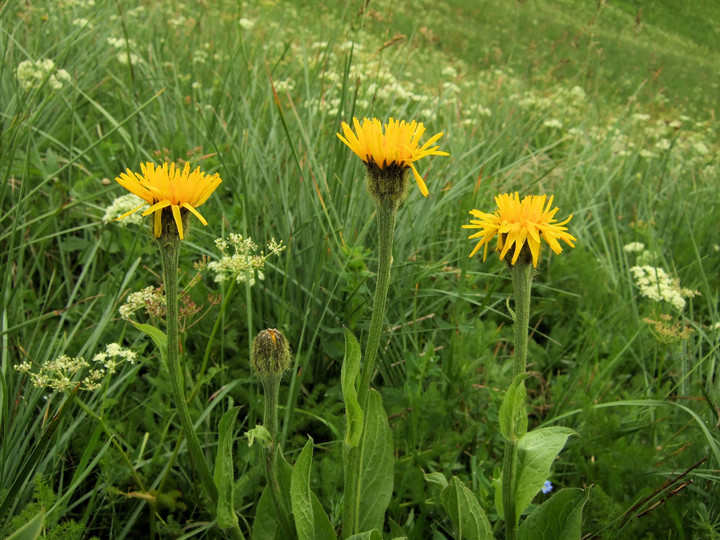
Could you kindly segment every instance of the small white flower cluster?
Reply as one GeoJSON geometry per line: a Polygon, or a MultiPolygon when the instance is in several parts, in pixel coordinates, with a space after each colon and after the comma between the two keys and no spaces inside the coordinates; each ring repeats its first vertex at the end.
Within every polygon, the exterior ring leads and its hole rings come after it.
{"type": "Polygon", "coordinates": [[[111,36],[106,39],[107,44],[116,50],[116,60],[120,63],[126,65],[128,64],[128,60],[133,65],[140,63],[142,58],[132,51],[128,54],[127,50],[136,48],[133,40],[125,40],[111,36]]]}
{"type": "Polygon", "coordinates": [[[244,30],[250,30],[254,27],[255,23],[254,21],[246,18],[240,18],[238,22],[239,26],[244,30]]]}
{"type": "Polygon", "coordinates": [[[285,92],[291,92],[295,87],[295,83],[292,78],[289,77],[283,80],[279,80],[274,82],[276,92],[280,93],[285,92]]]}
{"type": "Polygon", "coordinates": [[[684,310],[686,303],[685,298],[690,298],[701,295],[698,291],[680,287],[678,278],[672,278],[661,268],[649,266],[632,266],[630,270],[636,285],[640,290],[640,294],[657,302],[664,301],[669,303],[678,310],[684,310]]]}
{"type": "Polygon", "coordinates": [[[216,246],[223,254],[222,259],[208,263],[208,268],[215,273],[214,281],[219,283],[228,280],[234,280],[238,283],[248,282],[251,286],[255,284],[255,271],[259,280],[265,279],[263,272],[265,261],[272,255],[278,255],[286,248],[281,242],[277,242],[273,238],[267,245],[268,254],[261,251],[259,255],[255,254],[258,247],[251,238],[245,238],[241,235],[232,232],[227,239],[219,238],[215,241],[216,246]],[[231,245],[234,249],[234,253],[228,254],[231,245]]]}
{"type": "Polygon", "coordinates": [[[77,18],[75,18],[72,22],[73,25],[80,28],[83,28],[87,27],[89,29],[93,28],[93,25],[88,19],[81,17],[77,18]]]}
{"type": "Polygon", "coordinates": [[[552,129],[562,129],[563,125],[562,121],[558,119],[554,118],[549,118],[543,121],[543,127],[546,127],[552,129]]]}
{"type": "Polygon", "coordinates": [[[71,9],[76,8],[92,8],[95,4],[95,0],[63,0],[59,3],[59,7],[71,9]]]}
{"type": "Polygon", "coordinates": [[[106,208],[105,213],[102,218],[102,222],[106,224],[116,220],[118,225],[123,226],[130,224],[140,224],[143,220],[142,213],[134,213],[119,221],[117,221],[119,217],[137,208],[146,203],[142,198],[130,193],[117,198],[106,208]]]}
{"type": "Polygon", "coordinates": [[[124,362],[134,364],[137,357],[136,353],[115,343],[106,345],[105,352],[97,353],[92,359],[92,363],[89,363],[81,357],[70,357],[66,355],[60,355],[55,359],[42,365],[37,373],[32,371],[32,365],[26,361],[13,367],[18,371],[27,373],[35,387],[45,387],[60,391],[67,390],[79,385],[79,389],[91,391],[100,387],[102,379],[106,373],[114,374],[118,366],[124,362]],[[91,368],[85,378],[77,379],[76,375],[84,368],[91,368]]]}
{"type": "Polygon", "coordinates": [[[627,253],[637,253],[641,252],[645,249],[645,245],[643,243],[639,242],[632,242],[623,246],[623,250],[627,253]]]}
{"type": "Polygon", "coordinates": [[[65,69],[56,69],[55,63],[50,59],[45,59],[36,61],[26,60],[22,62],[17,66],[16,73],[19,84],[24,90],[28,90],[41,87],[46,79],[53,90],[58,90],[62,89],[63,85],[71,81],[71,76],[65,69]]]}
{"type": "Polygon", "coordinates": [[[160,289],[150,286],[128,295],[124,304],[119,308],[119,312],[122,318],[128,319],[132,313],[140,309],[147,308],[151,306],[166,306],[166,299],[164,294],[160,289]]]}

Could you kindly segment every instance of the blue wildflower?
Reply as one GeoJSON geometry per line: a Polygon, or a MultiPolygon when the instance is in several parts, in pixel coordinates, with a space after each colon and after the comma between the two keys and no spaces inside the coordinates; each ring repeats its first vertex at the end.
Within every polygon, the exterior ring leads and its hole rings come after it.
{"type": "Polygon", "coordinates": [[[553,487],[552,483],[548,480],[546,480],[541,490],[543,494],[546,494],[552,491],[553,487]]]}

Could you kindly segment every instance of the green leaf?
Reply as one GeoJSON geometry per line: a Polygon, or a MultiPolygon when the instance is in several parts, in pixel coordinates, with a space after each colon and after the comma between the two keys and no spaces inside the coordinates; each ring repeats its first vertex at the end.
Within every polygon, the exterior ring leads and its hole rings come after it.
{"type": "Polygon", "coordinates": [[[392,435],[382,403],[382,397],[374,390],[370,390],[368,397],[368,404],[365,420],[365,425],[359,447],[359,475],[357,483],[357,499],[359,507],[357,518],[357,530],[368,531],[375,529],[382,530],[385,519],[385,513],[392,495],[394,462],[392,435]]]}
{"type": "Polygon", "coordinates": [[[354,335],[345,327],[345,354],[341,371],[341,383],[346,412],[347,428],[345,439],[346,446],[353,447],[359,443],[363,427],[363,412],[357,399],[356,384],[360,361],[361,356],[360,347],[354,335]]]}
{"type": "Polygon", "coordinates": [[[560,490],[535,510],[523,521],[518,530],[518,540],[577,540],[581,537],[582,510],[589,497],[590,489],[584,490],[577,488],[560,490]]]}
{"type": "MultiPolygon", "coordinates": [[[[286,540],[281,538],[282,532],[276,510],[269,487],[265,486],[257,505],[253,522],[251,539],[255,540],[286,540]]],[[[276,468],[281,492],[287,508],[290,508],[290,503],[289,496],[293,469],[285,459],[279,446],[275,451],[276,468]]]]}
{"type": "Polygon", "coordinates": [[[346,540],[382,540],[382,535],[377,529],[373,529],[373,530],[355,534],[347,538],[346,540]]]}
{"type": "Polygon", "coordinates": [[[516,376],[508,388],[504,397],[499,413],[499,420],[501,433],[506,440],[513,436],[516,438],[522,437],[527,431],[528,419],[525,406],[526,390],[524,382],[529,376],[529,374],[524,373],[516,376]]]}
{"type": "Polygon", "coordinates": [[[319,500],[310,489],[310,474],[313,450],[313,441],[310,437],[299,456],[292,471],[290,493],[291,497],[292,511],[299,540],[335,540],[336,536],[328,517],[319,500]]]}
{"type": "Polygon", "coordinates": [[[217,515],[218,526],[222,529],[227,529],[238,525],[238,519],[234,509],[233,495],[234,483],[233,454],[233,438],[235,421],[240,407],[233,407],[224,414],[219,423],[219,432],[218,453],[216,459],[214,473],[214,482],[218,490],[217,515]]]}
{"type": "Polygon", "coordinates": [[[276,510],[272,498],[269,487],[265,486],[256,506],[255,518],[253,522],[251,538],[254,540],[274,540],[279,533],[280,529],[277,518],[276,510]]]}
{"type": "Polygon", "coordinates": [[[424,478],[426,482],[437,485],[441,487],[441,489],[445,489],[448,485],[448,482],[443,473],[438,472],[434,472],[436,473],[424,474],[424,478]]]}
{"type": "Polygon", "coordinates": [[[272,437],[269,431],[262,425],[259,424],[254,428],[248,431],[243,435],[248,438],[248,446],[252,446],[256,439],[261,443],[263,447],[269,448],[272,444],[272,437]]]}
{"type": "Polygon", "coordinates": [[[22,526],[22,527],[6,538],[6,540],[35,540],[41,536],[45,520],[45,510],[43,509],[30,520],[22,526]]]}
{"type": "Polygon", "coordinates": [[[310,469],[312,460],[313,444],[312,438],[309,439],[301,452],[293,468],[291,480],[291,501],[294,518],[299,540],[313,539],[315,535],[312,504],[310,493],[310,469]]]}
{"type": "Polygon", "coordinates": [[[160,330],[152,325],[137,323],[131,321],[136,328],[152,338],[159,350],[160,350],[163,361],[166,361],[167,355],[167,336],[160,330]]]}
{"type": "Polygon", "coordinates": [[[518,480],[515,493],[516,514],[515,518],[517,523],[522,513],[541,489],[549,475],[550,468],[555,458],[561,451],[570,435],[575,435],[574,431],[565,427],[556,426],[537,429],[527,433],[518,442],[518,467],[516,472],[518,480]]]}
{"type": "Polygon", "coordinates": [[[501,473],[498,475],[493,477],[492,484],[494,491],[494,500],[495,504],[496,512],[499,516],[504,516],[504,510],[502,494],[502,482],[501,473]]]}
{"type": "Polygon", "coordinates": [[[456,539],[480,540],[493,539],[492,528],[475,494],[460,481],[457,477],[453,476],[447,487],[441,492],[440,497],[443,506],[448,513],[456,529],[456,539]]]}
{"type": "Polygon", "coordinates": [[[337,536],[328,516],[323,507],[320,501],[313,491],[311,492],[312,506],[313,510],[314,526],[315,533],[318,540],[337,540],[337,536]]]}

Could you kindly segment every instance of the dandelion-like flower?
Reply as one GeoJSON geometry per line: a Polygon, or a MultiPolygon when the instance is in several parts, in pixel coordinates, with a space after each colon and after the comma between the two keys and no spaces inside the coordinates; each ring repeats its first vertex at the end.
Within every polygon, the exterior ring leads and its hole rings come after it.
{"type": "MultiPolygon", "coordinates": [[[[150,207],[142,213],[144,217],[154,212],[154,231],[155,237],[160,237],[163,229],[162,220],[163,209],[170,207],[180,240],[184,237],[182,210],[189,211],[197,217],[203,225],[207,225],[207,221],[196,209],[206,201],[222,181],[218,173],[210,176],[200,171],[199,167],[191,172],[189,162],[181,170],[177,168],[174,163],[165,163],[158,168],[151,161],[141,165],[142,174],[133,172],[129,169],[122,173],[115,180],[126,189],[144,200],[150,207]]],[[[124,214],[117,219],[123,219],[141,208],[144,204],[124,214]]]]}
{"type": "Polygon", "coordinates": [[[515,249],[510,264],[514,265],[526,244],[529,249],[534,268],[539,260],[541,246],[543,239],[557,255],[563,250],[559,243],[560,239],[573,248],[575,239],[564,225],[570,221],[572,215],[558,224],[554,218],[558,208],[552,209],[553,195],[547,201],[547,196],[526,196],[521,201],[517,192],[514,194],[502,194],[495,197],[498,209],[492,215],[473,209],[469,213],[477,219],[471,219],[470,224],[462,226],[465,228],[482,230],[468,237],[471,239],[480,239],[470,255],[471,258],[480,248],[484,246],[483,262],[487,257],[488,244],[497,235],[497,247],[501,261],[514,245],[515,249]]]}
{"type": "Polygon", "coordinates": [[[379,176],[402,177],[407,168],[411,169],[423,196],[427,196],[429,192],[425,183],[413,163],[428,155],[448,156],[448,152],[440,151],[438,145],[432,146],[443,136],[442,132],[435,134],[421,146],[420,140],[425,132],[423,123],[399,121],[392,118],[383,126],[379,120],[374,117],[372,120],[365,118],[361,124],[357,118],[353,118],[354,132],[346,122],[341,123],[344,135],[336,134],[365,164],[371,176],[379,176]]]}

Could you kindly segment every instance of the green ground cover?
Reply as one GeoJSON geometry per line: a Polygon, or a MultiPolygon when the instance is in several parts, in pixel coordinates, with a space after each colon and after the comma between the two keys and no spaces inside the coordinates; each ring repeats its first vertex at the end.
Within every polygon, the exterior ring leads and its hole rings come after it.
{"type": "MultiPolygon", "coordinates": [[[[375,382],[388,414],[395,447],[394,489],[385,524],[387,538],[454,538],[457,531],[422,472],[457,476],[474,492],[494,525],[499,522],[493,499],[504,447],[496,422],[512,364],[512,323],[506,301],[512,289],[507,269],[495,256],[469,258],[468,210],[493,211],[493,196],[503,192],[552,193],[578,244],[557,257],[546,249],[533,287],[528,392],[532,426],[568,426],[576,431],[547,478],[557,487],[591,488],[582,534],[603,538],[720,538],[719,425],[720,267],[718,148],[719,15],[713,2],[616,2],[328,2],[120,2],[64,0],[0,3],[0,264],[3,271],[0,341],[0,534],[7,536],[45,508],[45,536],[56,538],[220,537],[207,513],[180,432],[163,363],[152,341],[126,320],[162,325],[162,307],[120,313],[131,293],[162,284],[160,261],[145,223],[119,221],[115,199],[125,194],[113,178],[146,160],[188,162],[221,175],[223,183],[202,209],[209,226],[194,223],[180,253],[181,287],[188,284],[181,340],[191,412],[210,463],[216,453],[218,420],[233,405],[241,406],[234,450],[235,508],[247,535],[265,482],[258,445],[248,447],[242,434],[263,420],[262,387],[248,365],[252,338],[264,327],[279,328],[290,340],[294,363],[280,390],[281,441],[289,462],[294,464],[309,434],[315,439],[312,486],[336,529],[342,513],[344,411],[340,381],[345,326],[364,344],[369,326],[377,253],[373,204],[365,192],[363,167],[334,134],[353,116],[422,120],[450,157],[419,161],[431,197],[413,189],[398,214],[391,283],[375,382]],[[90,360],[116,342],[136,354],[68,402],[70,391],[35,386],[30,375],[61,356],[90,360]],[[233,233],[252,238],[262,248],[274,238],[287,246],[242,283],[220,282],[209,263],[223,260],[215,241],[233,233]],[[663,293],[642,280],[644,266],[670,276],[663,293]]],[[[88,367],[67,379],[85,379],[88,367]]]]}

